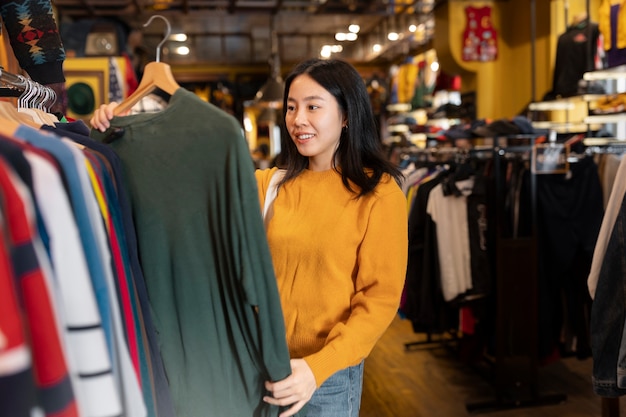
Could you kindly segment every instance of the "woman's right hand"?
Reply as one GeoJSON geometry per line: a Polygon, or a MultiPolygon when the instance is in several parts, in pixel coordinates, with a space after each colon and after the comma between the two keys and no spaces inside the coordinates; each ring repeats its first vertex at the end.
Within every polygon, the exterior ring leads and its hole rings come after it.
{"type": "Polygon", "coordinates": [[[107,104],[103,104],[95,110],[93,115],[90,120],[90,123],[93,128],[103,132],[110,126],[110,121],[114,116],[114,109],[120,104],[116,102],[111,102],[107,104]]]}

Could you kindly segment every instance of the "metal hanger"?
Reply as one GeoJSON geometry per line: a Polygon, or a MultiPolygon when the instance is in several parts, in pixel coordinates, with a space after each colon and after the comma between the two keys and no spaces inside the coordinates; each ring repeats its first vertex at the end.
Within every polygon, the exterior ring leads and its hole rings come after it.
{"type": "Polygon", "coordinates": [[[146,27],[156,18],[160,18],[164,20],[167,28],[165,35],[161,42],[157,45],[156,52],[156,61],[148,63],[145,67],[143,75],[138,87],[131,95],[120,103],[114,110],[114,115],[119,115],[129,110],[138,102],[157,88],[172,96],[180,87],[173,76],[169,65],[160,61],[161,48],[171,34],[171,26],[169,21],[163,15],[154,15],[142,26],[146,27]]]}

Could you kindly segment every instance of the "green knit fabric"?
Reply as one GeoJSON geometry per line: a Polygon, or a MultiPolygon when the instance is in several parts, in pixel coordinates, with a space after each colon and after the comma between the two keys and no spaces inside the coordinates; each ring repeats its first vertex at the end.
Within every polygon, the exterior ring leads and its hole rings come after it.
{"type": "Polygon", "coordinates": [[[63,65],[65,58],[65,51],[54,16],[50,0],[20,0],[14,1],[0,0],[0,15],[3,23],[6,27],[14,54],[21,68],[25,70],[34,81],[44,85],[64,82],[63,65]]]}
{"type": "MultiPolygon", "coordinates": [[[[112,128],[124,128],[124,135],[109,145],[121,158],[134,213],[141,261],[166,369],[178,417],[205,417],[278,416],[278,408],[262,402],[264,380],[281,380],[290,373],[283,316],[271,259],[263,225],[253,164],[240,125],[235,118],[181,88],[171,97],[168,108],[158,113],[146,113],[111,119],[112,128]]],[[[91,136],[102,141],[107,134],[93,131],[91,136]]]]}

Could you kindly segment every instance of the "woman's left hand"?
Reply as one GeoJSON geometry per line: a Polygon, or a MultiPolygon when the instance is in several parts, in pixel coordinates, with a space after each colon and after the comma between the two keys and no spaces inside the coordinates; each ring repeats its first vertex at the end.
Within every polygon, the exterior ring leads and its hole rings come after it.
{"type": "Polygon", "coordinates": [[[287,406],[292,405],[289,409],[279,415],[279,417],[287,417],[292,416],[298,412],[311,398],[317,387],[315,378],[312,371],[304,359],[292,359],[290,363],[292,371],[291,375],[281,381],[275,382],[266,382],[265,387],[273,396],[265,396],[264,399],[267,403],[279,406],[287,406]]]}

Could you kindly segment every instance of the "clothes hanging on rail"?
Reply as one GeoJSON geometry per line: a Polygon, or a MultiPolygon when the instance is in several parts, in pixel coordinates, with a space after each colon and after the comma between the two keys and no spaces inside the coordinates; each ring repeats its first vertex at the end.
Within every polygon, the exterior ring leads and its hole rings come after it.
{"type": "Polygon", "coordinates": [[[602,190],[597,165],[591,155],[571,164],[568,174],[538,175],[537,182],[539,289],[539,303],[540,357],[550,357],[553,351],[558,348],[560,355],[575,355],[582,359],[590,356],[589,316],[591,300],[588,294],[586,282],[591,265],[594,247],[597,239],[604,211],[602,190]]]}
{"type": "MultiPolygon", "coordinates": [[[[29,413],[39,406],[41,411],[47,416],[59,414],[65,416],[79,416],[75,388],[72,384],[68,369],[69,365],[63,351],[63,340],[60,324],[56,319],[57,313],[48,265],[42,253],[42,242],[35,233],[35,215],[32,201],[24,184],[19,182],[16,175],[5,162],[0,161],[0,191],[3,197],[2,213],[7,222],[3,231],[8,244],[8,253],[14,270],[6,276],[1,276],[2,280],[11,280],[3,286],[13,286],[20,303],[20,316],[25,313],[25,319],[28,323],[33,364],[32,373],[26,377],[35,381],[37,391],[32,393],[34,402],[24,405],[20,411],[29,413]],[[41,394],[41,401],[36,400],[41,394]]],[[[9,367],[8,372],[3,368],[3,376],[8,378],[7,382],[19,382],[9,367]]],[[[15,363],[10,350],[3,350],[4,363],[15,363]]],[[[21,358],[22,363],[31,360],[30,356],[21,358]]],[[[11,403],[13,399],[5,397],[6,403],[11,403]]],[[[20,393],[15,392],[16,396],[20,399],[20,393]]]]}
{"type": "Polygon", "coordinates": [[[409,200],[409,215],[408,219],[409,241],[407,271],[406,280],[400,307],[400,312],[411,321],[414,332],[441,333],[457,326],[458,322],[454,314],[441,314],[443,309],[447,310],[447,306],[444,302],[439,279],[438,280],[439,261],[434,250],[432,227],[426,216],[426,208],[430,191],[442,180],[441,171],[434,171],[425,173],[416,178],[412,186],[407,189],[412,196],[409,200]],[[452,323],[447,319],[452,317],[452,323]]]}
{"type": "Polygon", "coordinates": [[[548,100],[585,93],[594,93],[597,91],[587,91],[579,85],[585,72],[602,69],[604,65],[601,57],[597,53],[603,51],[601,44],[602,40],[597,24],[586,20],[569,26],[566,31],[559,36],[557,43],[556,57],[554,66],[552,90],[543,97],[548,100]]]}
{"type": "MultiPolygon", "coordinates": [[[[552,360],[560,355],[576,355],[582,358],[589,356],[589,301],[586,295],[585,278],[591,264],[591,256],[603,211],[603,198],[597,165],[590,156],[571,164],[569,174],[536,175],[537,189],[537,215],[533,215],[529,152],[523,152],[508,152],[502,158],[497,175],[502,182],[501,203],[496,205],[493,183],[496,174],[490,161],[474,173],[485,173],[464,196],[454,178],[455,162],[437,164],[415,160],[411,170],[405,169],[405,177],[413,183],[403,185],[409,201],[409,256],[406,282],[400,312],[411,321],[414,331],[422,333],[441,333],[454,329],[463,329],[466,316],[458,312],[468,305],[465,300],[476,300],[476,296],[495,296],[496,262],[519,262],[519,259],[503,260],[494,235],[496,230],[501,239],[528,239],[537,232],[539,241],[537,278],[538,282],[537,306],[539,314],[539,357],[544,360],[552,360]],[[466,213],[461,225],[459,213],[438,215],[435,208],[451,202],[463,204],[460,213],[466,213]],[[457,224],[449,229],[456,239],[444,237],[446,225],[452,218],[457,224]],[[455,250],[455,243],[470,241],[462,250],[455,250]],[[474,233],[463,232],[468,227],[474,233]],[[469,273],[468,258],[472,267],[469,273]]],[[[487,334],[494,331],[488,312],[489,305],[483,303],[472,312],[486,315],[480,323],[487,334]]]]}
{"type": "MultiPolygon", "coordinates": [[[[150,416],[158,412],[158,416],[174,416],[174,411],[166,376],[162,361],[142,268],[139,259],[134,221],[126,186],[123,180],[122,164],[118,156],[107,146],[89,137],[90,129],[81,121],[70,123],[58,123],[56,127],[42,126],[42,130],[50,131],[76,142],[90,158],[94,165],[100,160],[102,182],[105,186],[107,198],[110,207],[111,219],[119,236],[118,243],[120,248],[117,260],[118,272],[121,265],[129,268],[121,273],[130,279],[127,292],[131,297],[132,312],[138,316],[136,333],[144,335],[145,343],[140,337],[137,342],[137,348],[141,353],[135,355],[135,364],[140,368],[142,385],[153,389],[143,389],[145,402],[150,416]],[[123,258],[121,264],[119,257],[123,258]]],[[[128,318],[129,303],[127,300],[125,311],[128,318]]]]}
{"type": "MultiPolygon", "coordinates": [[[[19,274],[27,273],[14,288],[18,291],[17,300],[29,301],[24,296],[34,282],[25,266],[39,269],[43,278],[38,287],[38,301],[19,306],[42,316],[28,316],[28,321],[20,324],[30,343],[23,346],[24,360],[32,353],[34,360],[32,370],[37,375],[38,389],[28,396],[28,390],[14,391],[13,381],[19,377],[24,384],[29,378],[28,365],[20,372],[0,375],[0,398],[11,398],[12,404],[21,404],[20,412],[9,414],[13,416],[31,415],[37,406],[50,415],[110,416],[121,415],[141,417],[156,416],[155,408],[146,404],[153,397],[154,383],[140,363],[145,363],[144,332],[134,332],[132,328],[140,329],[142,317],[135,311],[124,308],[123,303],[134,302],[131,294],[132,278],[124,273],[125,264],[114,261],[114,255],[120,253],[123,230],[112,223],[116,194],[112,188],[106,189],[109,172],[98,168],[106,162],[61,136],[20,125],[10,137],[0,136],[0,162],[8,166],[4,171],[17,173],[8,176],[17,190],[24,189],[20,205],[7,181],[3,182],[2,199],[5,204],[1,210],[11,246],[11,267],[19,274]],[[25,229],[17,221],[25,216],[21,213],[33,215],[31,246],[38,249],[34,258],[26,252],[25,229]],[[42,335],[52,336],[56,327],[61,341],[56,344],[51,340],[40,339],[42,335]],[[54,383],[60,386],[52,390],[47,386],[54,383]],[[68,373],[64,379],[59,372],[64,369],[68,373]]],[[[158,413],[162,416],[172,415],[165,407],[158,413]]],[[[12,352],[0,350],[0,358],[12,352]]]]}
{"type": "Polygon", "coordinates": [[[626,395],[626,338],[624,337],[626,306],[623,289],[626,284],[623,264],[626,257],[626,243],[623,237],[626,232],[626,201],[624,197],[626,189],[624,178],[626,174],[626,158],[622,158],[613,185],[594,251],[591,268],[587,281],[589,293],[593,299],[590,322],[591,346],[593,360],[592,383],[593,389],[596,394],[603,397],[616,397],[626,395]]]}
{"type": "Polygon", "coordinates": [[[263,402],[265,380],[280,380],[290,374],[290,368],[282,312],[261,215],[252,162],[238,120],[180,87],[171,97],[167,108],[160,112],[113,118],[107,132],[92,132],[92,137],[109,145],[120,157],[129,191],[137,233],[139,250],[164,362],[178,416],[217,415],[239,415],[268,416],[277,414],[277,408],[263,402]]]}
{"type": "Polygon", "coordinates": [[[400,311],[407,318],[411,320],[414,332],[443,333],[464,325],[459,322],[458,308],[465,298],[480,298],[492,292],[488,262],[486,189],[482,175],[473,175],[468,179],[456,177],[454,171],[444,164],[435,165],[426,170],[416,162],[414,174],[405,170],[405,178],[412,180],[410,185],[405,181],[404,187],[409,204],[409,256],[406,280],[400,311]],[[466,189],[459,189],[464,185],[468,185],[466,189]]]}

